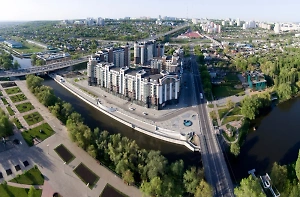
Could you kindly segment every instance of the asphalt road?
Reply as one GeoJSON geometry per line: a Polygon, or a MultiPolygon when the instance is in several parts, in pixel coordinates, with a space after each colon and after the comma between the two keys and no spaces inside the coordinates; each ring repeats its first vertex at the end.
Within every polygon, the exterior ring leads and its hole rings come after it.
{"type": "Polygon", "coordinates": [[[233,197],[233,187],[230,175],[221,149],[218,143],[216,135],[213,130],[209,120],[206,105],[206,100],[200,98],[200,93],[203,93],[200,76],[197,64],[193,55],[191,57],[192,66],[192,70],[194,78],[194,96],[196,100],[197,104],[197,109],[199,116],[199,120],[200,130],[197,131],[198,136],[200,137],[201,147],[201,151],[206,179],[212,185],[214,189],[214,196],[219,197],[233,197]]]}

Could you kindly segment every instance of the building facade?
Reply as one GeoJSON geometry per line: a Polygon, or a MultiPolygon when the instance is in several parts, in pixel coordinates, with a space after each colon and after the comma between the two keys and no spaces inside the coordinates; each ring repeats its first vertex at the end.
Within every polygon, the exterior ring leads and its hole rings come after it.
{"type": "Polygon", "coordinates": [[[150,41],[146,42],[135,42],[134,45],[134,64],[137,65],[144,65],[149,64],[150,60],[151,60],[155,57],[162,57],[164,54],[164,45],[162,44],[156,43],[156,41],[150,41]]]}
{"type": "Polygon", "coordinates": [[[129,67],[130,65],[130,49],[128,45],[123,46],[118,48],[109,48],[102,50],[96,52],[95,55],[96,61],[97,59],[99,63],[101,61],[105,62],[112,63],[117,67],[129,67]]]}
{"type": "Polygon", "coordinates": [[[105,62],[100,62],[100,64],[96,58],[91,57],[87,65],[88,84],[92,86],[98,86],[107,91],[118,96],[148,108],[162,109],[167,104],[178,103],[180,92],[180,82],[183,70],[182,67],[176,72],[161,71],[162,62],[158,60],[153,62],[153,68],[143,68],[131,69],[128,67],[116,67],[113,63],[105,62]]]}

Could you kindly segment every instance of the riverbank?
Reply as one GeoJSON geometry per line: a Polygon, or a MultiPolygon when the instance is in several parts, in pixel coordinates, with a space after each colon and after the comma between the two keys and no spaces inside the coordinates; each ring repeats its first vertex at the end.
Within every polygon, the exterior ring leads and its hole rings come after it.
{"type": "Polygon", "coordinates": [[[55,74],[50,76],[52,78],[60,85],[66,89],[86,103],[110,117],[135,130],[142,133],[158,139],[172,143],[186,146],[189,149],[193,151],[200,151],[199,147],[193,145],[187,137],[180,134],[180,133],[159,127],[153,124],[147,123],[126,115],[116,108],[109,106],[105,106],[98,102],[96,98],[90,95],[66,81],[62,82],[61,80],[61,76],[55,74]]]}

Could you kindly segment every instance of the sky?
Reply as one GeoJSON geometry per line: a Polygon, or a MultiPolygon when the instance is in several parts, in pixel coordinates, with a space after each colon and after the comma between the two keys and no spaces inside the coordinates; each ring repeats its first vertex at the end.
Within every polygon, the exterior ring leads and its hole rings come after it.
{"type": "Polygon", "coordinates": [[[89,17],[96,18],[100,17],[105,18],[139,17],[144,16],[158,18],[159,15],[164,16],[168,16],[188,18],[203,18],[216,19],[239,18],[243,20],[290,22],[300,22],[300,0],[212,0],[125,0],[1,0],[0,5],[0,21],[21,21],[44,20],[83,19],[89,17]]]}

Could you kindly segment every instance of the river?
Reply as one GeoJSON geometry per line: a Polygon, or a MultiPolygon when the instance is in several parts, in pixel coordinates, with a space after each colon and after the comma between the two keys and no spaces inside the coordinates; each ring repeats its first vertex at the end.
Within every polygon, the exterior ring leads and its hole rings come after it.
{"type": "Polygon", "coordinates": [[[128,127],[109,117],[87,104],[59,85],[53,80],[49,78],[45,78],[44,84],[53,88],[55,95],[59,97],[63,100],[72,104],[73,108],[84,117],[84,123],[93,129],[97,127],[101,130],[107,130],[110,134],[115,134],[119,133],[131,139],[135,140],[139,147],[149,150],[160,150],[165,157],[170,161],[174,161],[179,159],[183,159],[186,165],[194,165],[199,166],[201,162],[201,158],[200,153],[195,153],[191,151],[184,146],[174,144],[163,141],[146,135],[132,129],[133,128],[128,127]]]}
{"type": "Polygon", "coordinates": [[[270,113],[263,117],[258,118],[254,123],[259,128],[255,131],[250,131],[242,147],[240,155],[235,159],[231,159],[231,168],[235,178],[238,182],[242,178],[248,176],[248,171],[252,169],[256,169],[257,175],[261,175],[270,172],[273,163],[277,162],[282,165],[288,164],[296,160],[297,158],[300,147],[300,99],[299,97],[278,105],[270,113]]]}
{"type": "Polygon", "coordinates": [[[21,69],[25,69],[31,67],[32,67],[31,60],[30,58],[21,58],[14,56],[13,57],[13,61],[18,61],[19,65],[20,63],[21,69]]]}

